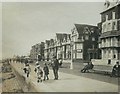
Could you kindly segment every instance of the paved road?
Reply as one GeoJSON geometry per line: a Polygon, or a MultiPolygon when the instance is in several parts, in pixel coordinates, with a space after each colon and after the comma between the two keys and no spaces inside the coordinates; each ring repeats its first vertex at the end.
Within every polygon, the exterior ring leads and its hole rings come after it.
{"type": "MultiPolygon", "coordinates": [[[[81,73],[80,70],[84,67],[83,63],[74,63],[73,65],[74,69],[72,70],[68,67],[70,67],[70,63],[63,63],[63,67],[59,69],[61,70],[58,71],[65,73],[72,74],[78,76],[82,76],[83,77],[92,79],[105,82],[110,83],[117,85],[118,85],[118,80],[120,80],[116,77],[110,77],[110,75],[99,74],[95,73],[81,73]]],[[[39,62],[42,67],[44,62],[45,63],[46,62],[47,63],[51,63],[49,62],[43,61],[45,62],[41,61],[43,62],[39,62]]],[[[105,69],[104,66],[103,68],[105,69]]]]}
{"type": "MultiPolygon", "coordinates": [[[[35,66],[33,65],[31,65],[31,69],[32,69],[29,79],[28,77],[27,80],[28,82],[32,82],[32,85],[33,83],[38,92],[118,92],[118,85],[113,84],[109,83],[96,80],[84,77],[71,74],[60,72],[59,73],[59,80],[53,80],[54,76],[53,78],[53,74],[52,70],[50,70],[50,74],[49,76],[50,80],[40,83],[37,83],[37,77],[34,71],[35,66]]],[[[20,73],[25,76],[27,76],[23,73],[22,66],[23,68],[23,64],[19,63],[11,63],[12,66],[20,73]]]]}

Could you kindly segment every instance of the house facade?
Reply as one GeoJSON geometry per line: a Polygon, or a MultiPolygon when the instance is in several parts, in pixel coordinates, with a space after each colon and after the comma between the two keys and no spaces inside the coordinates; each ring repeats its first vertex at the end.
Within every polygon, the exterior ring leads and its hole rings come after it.
{"type": "Polygon", "coordinates": [[[99,31],[97,26],[88,25],[82,24],[75,24],[73,29],[71,30],[72,32],[71,39],[72,43],[71,41],[72,47],[72,55],[73,61],[80,61],[80,60],[84,61],[88,61],[92,59],[96,59],[100,57],[99,56],[98,41],[99,31]]]}
{"type": "Polygon", "coordinates": [[[70,38],[71,35],[70,34],[60,33],[56,33],[56,34],[54,39],[46,40],[45,43],[45,47],[44,52],[45,60],[49,61],[50,60],[54,57],[52,56],[56,56],[58,60],[60,58],[64,60],[68,60],[69,59],[70,61],[71,57],[71,44],[70,46],[71,39],[70,41],[71,37],[70,38]]]}
{"type": "Polygon", "coordinates": [[[49,61],[49,60],[50,56],[49,58],[50,53],[49,50],[50,40],[46,40],[45,43],[45,47],[44,52],[45,60],[49,61]]]}
{"type": "Polygon", "coordinates": [[[63,38],[62,47],[62,52],[63,50],[62,54],[64,54],[62,56],[63,60],[70,60],[71,58],[71,34],[63,34],[63,38]]]}
{"type": "Polygon", "coordinates": [[[58,59],[61,58],[64,60],[72,58],[71,57],[70,53],[71,55],[71,50],[70,39],[70,34],[62,33],[56,33],[55,42],[56,51],[56,55],[58,59]]]}
{"type": "Polygon", "coordinates": [[[102,52],[102,59],[104,60],[108,60],[109,62],[107,63],[110,63],[110,60],[120,60],[120,3],[116,3],[114,6],[110,7],[108,6],[101,14],[102,31],[101,34],[100,39],[101,43],[100,44],[100,48],[102,52]]]}
{"type": "Polygon", "coordinates": [[[41,62],[42,58],[44,61],[44,42],[41,42],[41,43],[33,45],[30,51],[30,58],[33,60],[37,60],[38,58],[41,62]]]}

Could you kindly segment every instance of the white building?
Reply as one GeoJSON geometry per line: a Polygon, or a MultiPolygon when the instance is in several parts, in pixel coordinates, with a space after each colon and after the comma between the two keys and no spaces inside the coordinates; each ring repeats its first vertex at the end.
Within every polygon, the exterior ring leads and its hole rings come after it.
{"type": "Polygon", "coordinates": [[[111,7],[108,6],[107,9],[104,10],[101,14],[101,16],[102,30],[100,38],[101,42],[99,46],[101,48],[102,54],[102,60],[105,60],[109,62],[107,63],[111,63],[111,61],[116,61],[120,60],[120,4],[118,3],[113,6],[111,7]]]}

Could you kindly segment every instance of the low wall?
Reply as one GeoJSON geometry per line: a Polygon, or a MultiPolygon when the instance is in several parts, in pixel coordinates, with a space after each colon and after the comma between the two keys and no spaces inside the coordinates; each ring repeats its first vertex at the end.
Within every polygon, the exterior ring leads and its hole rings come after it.
{"type": "Polygon", "coordinates": [[[26,78],[22,75],[11,65],[13,71],[17,77],[20,82],[21,90],[22,88],[23,92],[37,92],[37,91],[34,86],[30,81],[26,80],[26,78]]]}
{"type": "Polygon", "coordinates": [[[110,64],[108,64],[108,59],[92,59],[91,62],[95,65],[108,65],[106,66],[110,65],[108,66],[114,66],[117,61],[119,61],[120,63],[120,60],[118,60],[112,59],[110,64]]]}

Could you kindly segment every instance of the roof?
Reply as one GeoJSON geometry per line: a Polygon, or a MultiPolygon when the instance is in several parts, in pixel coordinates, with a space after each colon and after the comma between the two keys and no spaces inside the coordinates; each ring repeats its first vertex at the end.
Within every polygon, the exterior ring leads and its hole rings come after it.
{"type": "Polygon", "coordinates": [[[46,40],[45,43],[48,44],[50,43],[50,40],[46,40]]]}
{"type": "Polygon", "coordinates": [[[99,14],[102,14],[110,10],[115,8],[116,6],[120,6],[120,3],[117,4],[113,6],[108,8],[99,14]]]}
{"type": "Polygon", "coordinates": [[[69,36],[70,39],[70,34],[62,33],[56,33],[57,40],[60,40],[62,43],[64,39],[67,40],[69,36]]]}
{"type": "Polygon", "coordinates": [[[56,36],[57,40],[61,40],[62,38],[62,33],[56,33],[56,36]]]}
{"type": "Polygon", "coordinates": [[[50,45],[53,45],[54,43],[54,39],[50,39],[50,45]]]}
{"type": "Polygon", "coordinates": [[[99,28],[96,26],[83,24],[75,24],[75,26],[77,30],[77,31],[79,34],[83,34],[83,32],[84,32],[86,27],[89,29],[93,28],[94,29],[99,28]]]}
{"type": "Polygon", "coordinates": [[[54,39],[50,39],[50,42],[54,42],[54,39]]]}

